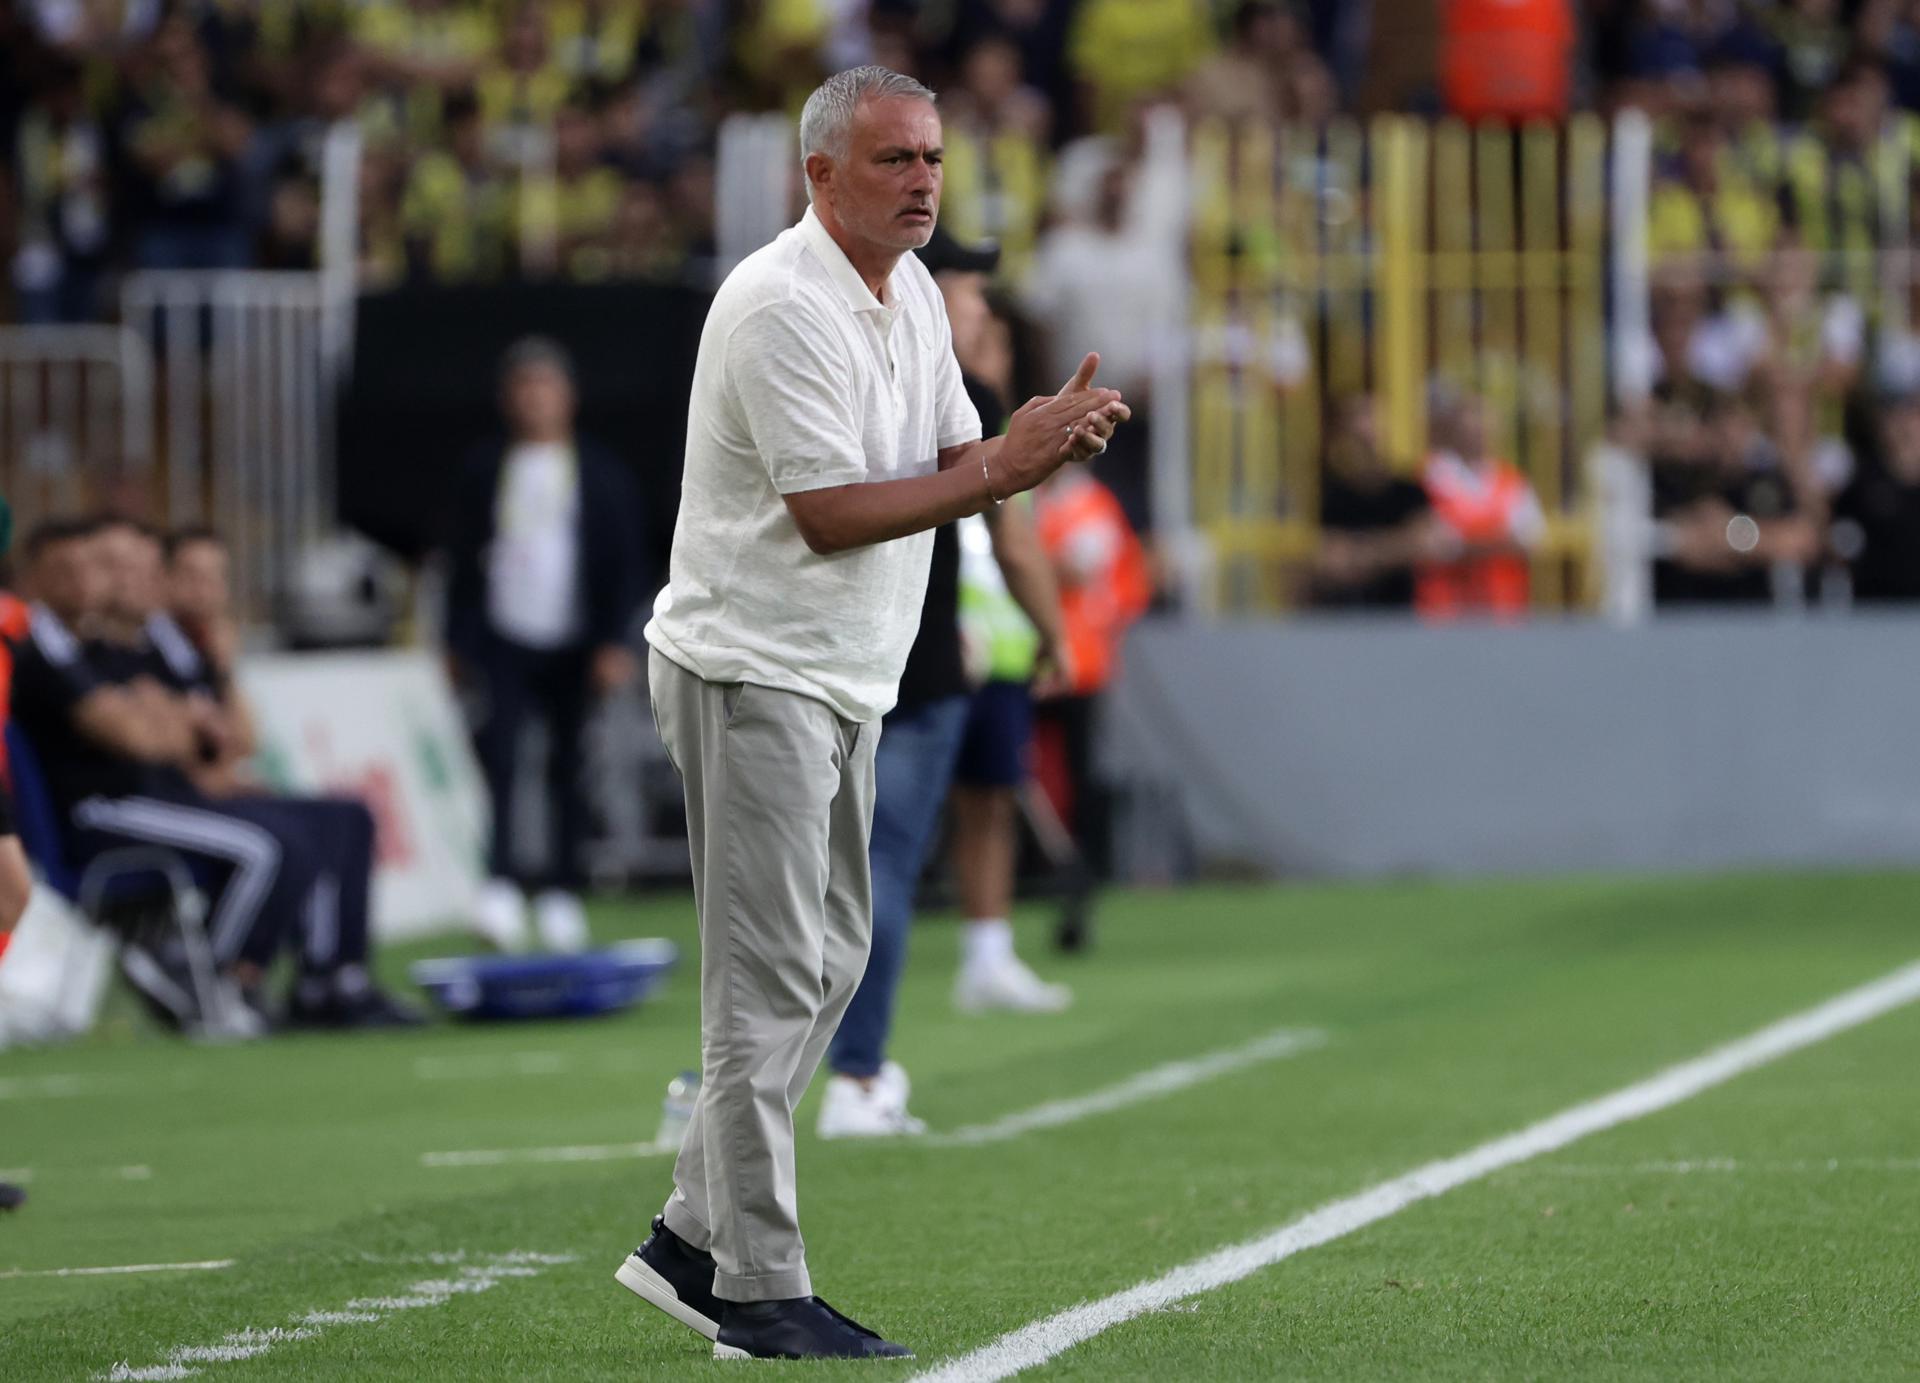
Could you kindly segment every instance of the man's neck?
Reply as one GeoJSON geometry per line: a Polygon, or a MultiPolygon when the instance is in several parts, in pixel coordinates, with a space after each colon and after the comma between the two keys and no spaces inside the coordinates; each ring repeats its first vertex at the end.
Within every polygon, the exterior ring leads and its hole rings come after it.
{"type": "Polygon", "coordinates": [[[544,446],[565,445],[571,441],[570,431],[562,430],[522,433],[515,437],[514,442],[515,446],[544,446]]]}
{"type": "Polygon", "coordinates": [[[848,259],[876,299],[884,305],[890,306],[887,289],[893,270],[904,253],[858,241],[845,230],[828,208],[816,206],[815,213],[822,226],[848,259]]]}

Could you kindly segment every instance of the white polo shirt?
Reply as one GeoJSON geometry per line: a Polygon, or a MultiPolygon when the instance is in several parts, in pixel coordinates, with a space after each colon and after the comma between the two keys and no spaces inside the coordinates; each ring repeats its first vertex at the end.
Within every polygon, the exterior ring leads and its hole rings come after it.
{"type": "Polygon", "coordinates": [[[807,548],[781,495],[853,483],[877,482],[933,473],[939,450],[981,438],[981,424],[964,388],[941,295],[917,257],[904,254],[892,272],[883,306],[809,208],[802,221],[736,267],[717,293],[703,329],[692,386],[682,495],[667,584],[644,633],[651,647],[706,681],[752,683],[816,697],[851,721],[870,721],[890,710],[919,621],[930,561],[930,531],[822,557],[807,548]]]}

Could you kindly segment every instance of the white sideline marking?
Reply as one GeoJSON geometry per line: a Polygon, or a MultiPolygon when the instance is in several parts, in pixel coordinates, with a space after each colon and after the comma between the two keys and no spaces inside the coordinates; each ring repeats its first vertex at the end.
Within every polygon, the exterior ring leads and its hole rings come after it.
{"type": "Polygon", "coordinates": [[[572,1054],[558,1051],[528,1050],[501,1054],[485,1053],[450,1056],[430,1056],[415,1058],[413,1065],[414,1077],[424,1080],[492,1080],[513,1077],[545,1077],[585,1070],[600,1072],[628,1072],[642,1069],[649,1064],[637,1053],[622,1051],[572,1054]]]}
{"type": "Polygon", "coordinates": [[[441,1306],[457,1295],[487,1292],[504,1280],[538,1275],[545,1267],[575,1261],[572,1256],[520,1252],[483,1256],[478,1263],[461,1268],[457,1277],[430,1279],[410,1284],[404,1296],[354,1299],[338,1310],[310,1310],[296,1317],[291,1325],[242,1329],[228,1333],[217,1344],[175,1347],[161,1363],[136,1368],[124,1360],[94,1378],[112,1383],[162,1383],[194,1376],[202,1372],[200,1365],[240,1361],[264,1354],[280,1345],[315,1338],[329,1327],[377,1322],[390,1312],[441,1306]]]}
{"type": "Polygon", "coordinates": [[[0,1279],[35,1277],[60,1277],[144,1274],[148,1273],[221,1270],[233,1266],[234,1258],[191,1262],[81,1267],[37,1270],[16,1270],[0,1271],[0,1279]]]}
{"type": "MultiPolygon", "coordinates": [[[[111,1168],[73,1169],[61,1169],[64,1174],[97,1175],[125,1181],[143,1181],[152,1179],[154,1175],[152,1168],[144,1165],[129,1165],[111,1168]]],[[[31,1184],[36,1173],[30,1168],[0,1168],[0,1180],[22,1185],[31,1184]]]]}
{"type": "Polygon", "coordinates": [[[1756,1161],[1720,1156],[1694,1159],[1645,1161],[1637,1163],[1556,1163],[1529,1171],[1535,1175],[1605,1178],[1638,1175],[1688,1175],[1705,1173],[1827,1174],[1853,1171],[1875,1173],[1920,1173],[1920,1158],[1838,1158],[1756,1161]]]}
{"type": "Polygon", "coordinates": [[[138,1080],[127,1076],[56,1073],[43,1075],[0,1078],[0,1099],[71,1098],[92,1095],[125,1094],[143,1094],[193,1088],[197,1079],[190,1073],[176,1073],[168,1080],[138,1080]]]}
{"type": "Polygon", "coordinates": [[[421,1154],[420,1163],[425,1167],[489,1166],[521,1162],[542,1163],[589,1162],[678,1154],[678,1145],[650,1141],[615,1144],[430,1152],[421,1154]]]}
{"type": "Polygon", "coordinates": [[[1431,1162],[1355,1195],[1325,1205],[1258,1238],[1224,1248],[1122,1292],[1046,1317],[913,1377],[915,1383],[991,1383],[1038,1365],[1126,1320],[1245,1278],[1267,1266],[1385,1219],[1414,1204],[1600,1132],[1668,1108],[1752,1070],[1865,1023],[1920,998],[1920,962],[1916,962],[1648,1078],[1447,1159],[1431,1162]]]}
{"type": "Polygon", "coordinates": [[[1326,1034],[1320,1030],[1280,1029],[1238,1046],[1148,1069],[1114,1085],[1077,1097],[1048,1102],[986,1124],[973,1125],[914,1141],[936,1146],[969,1146],[1006,1140],[1037,1129],[1056,1127],[1198,1085],[1247,1066],[1288,1057],[1319,1048],[1327,1042],[1326,1034]]]}
{"type": "MultiPolygon", "coordinates": [[[[1295,1055],[1325,1045],[1326,1034],[1318,1030],[1280,1029],[1238,1046],[1152,1068],[1112,1086],[1078,1097],[1048,1102],[990,1123],[966,1126],[947,1134],[934,1134],[912,1142],[928,1146],[969,1146],[1006,1140],[1034,1130],[1055,1127],[1185,1089],[1247,1066],[1295,1055]]],[[[529,1163],[589,1162],[675,1155],[679,1147],[652,1140],[632,1143],[430,1152],[420,1155],[421,1166],[443,1168],[529,1163]]]]}
{"type": "Polygon", "coordinates": [[[65,1074],[52,1074],[40,1076],[0,1078],[0,1099],[29,1098],[59,1098],[79,1096],[88,1093],[90,1087],[110,1086],[112,1082],[104,1078],[65,1074]]]}
{"type": "Polygon", "coordinates": [[[492,1079],[510,1075],[529,1076],[553,1075],[567,1070],[573,1064],[565,1054],[545,1051],[527,1051],[506,1054],[452,1057],[418,1057],[412,1067],[417,1078],[430,1080],[461,1079],[492,1079]]]}

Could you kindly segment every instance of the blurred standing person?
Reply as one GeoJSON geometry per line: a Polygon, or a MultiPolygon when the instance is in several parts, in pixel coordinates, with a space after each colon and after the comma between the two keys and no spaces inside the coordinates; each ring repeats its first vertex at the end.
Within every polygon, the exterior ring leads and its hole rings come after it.
{"type": "Polygon", "coordinates": [[[1228,44],[1202,65],[1185,84],[1184,102],[1191,118],[1198,122],[1216,118],[1231,126],[1277,128],[1286,114],[1285,91],[1296,65],[1313,51],[1298,10],[1278,0],[1245,0],[1232,11],[1228,44]]]}
{"type": "Polygon", "coordinates": [[[1683,118],[1678,155],[1655,183],[1648,210],[1649,252],[1656,261],[1677,259],[1720,291],[1744,290],[1760,276],[1779,234],[1779,213],[1771,186],[1756,186],[1738,172],[1735,150],[1716,112],[1701,108],[1683,118]]]}
{"type": "Polygon", "coordinates": [[[127,224],[137,227],[133,249],[136,266],[145,269],[220,269],[245,267],[251,251],[246,221],[243,159],[253,135],[249,119],[217,84],[210,57],[189,20],[177,14],[163,22],[150,45],[150,62],[143,65],[120,124],[120,140],[127,153],[129,192],[125,207],[127,224]]]}
{"type": "Polygon", "coordinates": [[[14,140],[15,198],[21,226],[12,267],[23,321],[30,324],[92,320],[99,311],[99,289],[111,247],[109,149],[106,133],[87,107],[82,67],[63,57],[48,65],[40,98],[25,109],[14,140]]]}
{"type": "Polygon", "coordinates": [[[1094,134],[1117,135],[1124,130],[1135,103],[1174,91],[1204,62],[1216,45],[1211,6],[1204,0],[1084,0],[1075,13],[1068,40],[1067,61],[1076,86],[1083,129],[1094,134]]]}
{"type": "Polygon", "coordinates": [[[1099,180],[1090,221],[1060,225],[1043,234],[1024,288],[1025,304],[1045,330],[1050,377],[1072,370],[1077,342],[1112,343],[1102,358],[1102,368],[1133,409],[1131,421],[1093,465],[1093,471],[1119,499],[1131,529],[1140,533],[1150,529],[1151,381],[1162,329],[1172,322],[1177,265],[1169,263],[1164,251],[1128,223],[1132,169],[1117,162],[1099,180]]]}
{"type": "Polygon", "coordinates": [[[1056,145],[1075,131],[1073,80],[1067,65],[1067,41],[1076,8],[1076,0],[958,0],[945,54],[953,71],[962,69],[965,54],[984,38],[1005,38],[1017,47],[1026,81],[1047,101],[1051,141],[1056,145]]]}
{"type": "Polygon", "coordinates": [[[1380,449],[1376,405],[1371,395],[1361,394],[1344,398],[1336,408],[1335,433],[1327,446],[1327,472],[1322,493],[1321,544],[1311,571],[1315,604],[1328,608],[1412,610],[1414,603],[1414,573],[1420,561],[1441,551],[1447,543],[1423,486],[1394,473],[1380,449]]]}
{"type": "Polygon", "coordinates": [[[949,229],[964,243],[995,242],[1000,248],[1000,271],[1015,281],[1022,277],[1035,249],[1037,233],[1047,211],[1050,112],[1042,95],[1024,81],[1019,47],[1003,34],[984,37],[967,50],[960,68],[962,86],[951,95],[944,122],[947,145],[947,176],[952,206],[949,229]]]}
{"type": "Polygon", "coordinates": [[[1438,429],[1440,444],[1427,463],[1423,482],[1435,516],[1447,537],[1452,556],[1424,563],[1417,580],[1416,604],[1421,616],[1435,621],[1483,615],[1510,619],[1524,616],[1530,604],[1530,557],[1545,535],[1546,519],[1532,486],[1514,465],[1491,454],[1484,401],[1463,395],[1443,410],[1438,429]]]}
{"type": "MultiPolygon", "coordinates": [[[[1071,676],[1065,694],[1039,703],[1038,719],[1059,749],[1067,778],[1066,821],[1093,880],[1111,878],[1111,791],[1096,758],[1100,699],[1116,672],[1124,632],[1150,605],[1153,583],[1145,551],[1114,493],[1082,469],[1059,472],[1038,494],[1038,532],[1058,577],[1071,676]]],[[[1063,950],[1080,950],[1090,941],[1083,911],[1066,917],[1055,939],[1063,950]]]]}
{"type": "MultiPolygon", "coordinates": [[[[8,940],[25,910],[31,894],[32,876],[15,824],[10,783],[6,773],[4,741],[0,739],[0,956],[4,956],[8,940]]],[[[0,735],[4,732],[8,718],[12,664],[11,643],[25,635],[29,616],[25,604],[10,592],[0,591],[0,735]]],[[[0,1210],[16,1210],[27,1198],[22,1187],[0,1180],[0,1210]]],[[[5,555],[11,531],[11,513],[4,498],[0,498],[0,557],[5,555]]]]}
{"type": "Polygon", "coordinates": [[[1853,476],[1854,458],[1846,437],[1848,405],[1863,375],[1868,331],[1867,314],[1860,299],[1844,288],[1822,292],[1819,258],[1811,251],[1789,242],[1774,252],[1764,286],[1766,346],[1755,362],[1755,378],[1765,386],[1770,410],[1765,422],[1809,490],[1801,499],[1810,503],[1841,490],[1853,476]]]}
{"type": "MultiPolygon", "coordinates": [[[[1020,1012],[1058,1012],[1071,1005],[1072,992],[1065,984],[1044,981],[1015,953],[1011,917],[1019,849],[1020,791],[1029,780],[1035,697],[1061,695],[1070,685],[1068,650],[1057,579],[1040,539],[1030,504],[1005,505],[990,531],[971,519],[961,524],[961,627],[973,690],[950,795],[949,855],[964,923],[961,960],[953,990],[954,1006],[967,1013],[999,1008],[1020,1012]]],[[[1001,397],[1012,384],[1012,349],[1007,322],[988,317],[972,357],[973,366],[1001,397]]],[[[1086,890],[1078,877],[1066,904],[1069,917],[1084,906],[1086,890]]]]}
{"type": "Polygon", "coordinates": [[[527,889],[535,889],[533,921],[549,950],[581,950],[589,931],[579,895],[586,879],[578,853],[586,825],[580,770],[580,737],[592,700],[635,682],[639,665],[627,642],[643,572],[637,487],[622,461],[575,434],[576,389],[571,362],[557,342],[529,336],[507,350],[499,376],[507,439],[485,445],[470,458],[452,500],[447,548],[450,561],[445,630],[456,683],[472,698],[477,748],[492,803],[491,878],[482,890],[478,920],[487,937],[508,950],[525,944],[527,889]],[[544,719],[548,733],[545,873],[535,876],[516,863],[520,742],[530,720],[544,719]]]}
{"type": "Polygon", "coordinates": [[[715,1342],[715,1357],[901,1357],[909,1352],[850,1321],[814,1296],[798,1222],[793,1115],[866,969],[875,908],[869,862],[880,718],[893,707],[925,597],[934,528],[996,505],[1099,449],[1127,411],[1115,391],[1091,387],[1099,357],[1087,355],[1061,394],[1027,401],[1002,437],[982,441],[979,414],[965,391],[939,289],[910,252],[925,246],[936,225],[942,182],[942,130],[931,90],[893,70],[862,66],[829,78],[805,102],[799,129],[810,206],[800,222],[733,269],[706,317],[693,381],[683,491],[669,577],[648,627],[650,693],[663,740],[685,786],[701,946],[702,1083],[674,1172],[674,1189],[648,1239],[617,1272],[623,1286],[715,1342]]]}
{"type": "Polygon", "coordinates": [[[471,91],[453,92],[445,102],[446,145],[424,153],[412,165],[399,206],[409,272],[414,276],[444,284],[499,281],[514,267],[514,185],[488,153],[483,116],[471,91]]]}
{"type": "Polygon", "coordinates": [[[1877,444],[1868,454],[1858,474],[1836,502],[1832,545],[1851,566],[1854,600],[1863,603],[1920,601],[1920,395],[1908,394],[1887,399],[1880,410],[1877,444]]]}
{"type": "MultiPolygon", "coordinates": [[[[875,757],[874,815],[868,852],[872,885],[872,940],[865,972],[828,1050],[829,1077],[816,1126],[821,1138],[918,1135],[925,1125],[906,1111],[910,1086],[904,1069],[886,1056],[918,886],[953,782],[970,743],[982,739],[980,697],[988,688],[974,689],[962,636],[964,549],[973,541],[986,547],[985,565],[1006,573],[1001,589],[1018,591],[1015,619],[1025,606],[1052,636],[1043,638],[1024,625],[1028,668],[1043,656],[1050,663],[1063,656],[1056,589],[1022,495],[983,514],[935,529],[929,575],[920,620],[875,757]]],[[[968,249],[940,228],[916,256],[933,277],[944,302],[964,388],[986,431],[999,435],[1006,416],[1007,362],[993,364],[995,322],[984,289],[999,259],[995,249],[968,249]]],[[[1044,986],[1014,955],[1006,909],[978,911],[969,906],[961,973],[974,1007],[1063,1008],[1057,987],[1044,986]]],[[[993,725],[1000,728],[1019,711],[995,697],[993,725]]],[[[1015,784],[1022,780],[1022,743],[1010,746],[1015,784]]],[[[953,826],[957,836],[968,817],[956,789],[953,826]]]]}
{"type": "Polygon", "coordinates": [[[1704,423],[1705,464],[1654,474],[1657,561],[1654,570],[1654,599],[1659,606],[1699,604],[1765,604],[1800,591],[1802,570],[1820,553],[1819,529],[1806,510],[1786,458],[1761,424],[1760,400],[1724,393],[1710,401],[1704,423]]]}

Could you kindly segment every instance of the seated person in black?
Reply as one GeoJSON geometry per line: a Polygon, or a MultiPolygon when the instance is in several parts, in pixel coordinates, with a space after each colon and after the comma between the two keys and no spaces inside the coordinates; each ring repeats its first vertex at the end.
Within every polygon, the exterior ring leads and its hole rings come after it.
{"type": "Polygon", "coordinates": [[[1312,571],[1312,603],[1325,608],[1413,609],[1414,573],[1417,562],[1434,557],[1448,535],[1433,518],[1425,488],[1415,480],[1394,473],[1381,453],[1374,399],[1368,394],[1346,396],[1337,406],[1333,432],[1326,449],[1327,463],[1321,510],[1322,538],[1312,571]]]}
{"type": "Polygon", "coordinates": [[[1761,428],[1758,405],[1736,394],[1719,394],[1707,404],[1698,455],[1668,455],[1657,449],[1651,457],[1654,515],[1658,523],[1658,546],[1663,555],[1654,564],[1654,592],[1657,605],[1770,602],[1774,597],[1773,571],[1776,566],[1801,566],[1813,559],[1820,545],[1814,524],[1802,514],[1794,479],[1777,447],[1761,428]]]}
{"type": "Polygon", "coordinates": [[[1835,509],[1834,548],[1851,565],[1854,599],[1866,603],[1920,600],[1920,395],[1907,395],[1886,401],[1879,422],[1877,445],[1868,452],[1851,484],[1838,497],[1835,509]]]}
{"type": "MultiPolygon", "coordinates": [[[[27,574],[35,601],[28,633],[16,655],[13,704],[18,722],[38,751],[55,806],[67,820],[70,846],[80,867],[110,848],[150,844],[178,852],[214,894],[208,936],[224,985],[256,990],[285,941],[313,905],[322,870],[309,844],[272,813],[209,799],[191,784],[186,771],[219,728],[211,708],[167,690],[133,657],[90,658],[75,629],[92,632],[107,604],[111,576],[99,525],[45,526],[28,543],[27,574]]],[[[205,1019],[182,980],[177,956],[133,946],[122,957],[129,976],[155,1006],[180,1022],[205,1019]]],[[[266,1028],[255,1012],[231,1001],[223,1006],[227,1020],[242,1019],[226,1035],[260,1035],[266,1028]]]]}
{"type": "Polygon", "coordinates": [[[364,803],[348,798],[276,797],[248,786],[239,771],[239,762],[253,753],[251,722],[226,669],[214,670],[163,609],[162,544],[156,536],[131,523],[109,521],[94,540],[107,573],[100,613],[86,651],[91,662],[113,682],[150,684],[195,727],[195,754],[181,767],[199,803],[229,812],[262,827],[304,858],[301,868],[312,877],[291,928],[298,943],[299,971],[285,1013],[290,1025],[315,1027],[408,1025],[420,1016],[377,990],[368,974],[370,892],[374,865],[375,821],[364,803]]]}
{"type": "MultiPolygon", "coordinates": [[[[197,731],[190,712],[164,697],[150,680],[114,679],[89,662],[77,631],[87,628],[103,602],[106,573],[95,552],[97,526],[85,523],[45,524],[26,540],[24,577],[33,602],[28,632],[14,652],[13,717],[36,750],[56,809],[65,818],[73,865],[80,868],[108,849],[137,844],[174,848],[214,890],[207,932],[216,963],[227,983],[265,973],[297,912],[311,873],[266,828],[202,804],[181,769],[196,751],[197,731]]],[[[205,1019],[173,967],[137,947],[122,958],[129,977],[151,1002],[180,1022],[205,1019]]],[[[261,1035],[265,1024],[228,1035],[261,1035]]]]}

